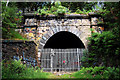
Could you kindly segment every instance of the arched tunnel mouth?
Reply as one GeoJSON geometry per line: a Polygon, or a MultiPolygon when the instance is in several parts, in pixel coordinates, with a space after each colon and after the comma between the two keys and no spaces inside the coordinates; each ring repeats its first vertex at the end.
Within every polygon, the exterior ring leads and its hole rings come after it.
{"type": "Polygon", "coordinates": [[[44,47],[45,48],[59,49],[63,49],[76,48],[85,48],[84,44],[82,42],[79,38],[80,37],[78,37],[74,34],[70,32],[66,31],[63,31],[59,32],[50,37],[46,43],[44,47]]]}

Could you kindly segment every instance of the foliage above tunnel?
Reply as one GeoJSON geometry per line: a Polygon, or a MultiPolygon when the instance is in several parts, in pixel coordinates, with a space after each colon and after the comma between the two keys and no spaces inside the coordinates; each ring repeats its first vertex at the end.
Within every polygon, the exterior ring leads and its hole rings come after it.
{"type": "Polygon", "coordinates": [[[63,14],[64,16],[64,14],[69,12],[69,9],[63,6],[62,5],[60,1],[55,1],[57,2],[51,3],[51,7],[49,9],[48,6],[44,6],[41,10],[40,8],[36,11],[38,12],[34,12],[39,15],[44,15],[53,14],[58,15],[63,14]]]}

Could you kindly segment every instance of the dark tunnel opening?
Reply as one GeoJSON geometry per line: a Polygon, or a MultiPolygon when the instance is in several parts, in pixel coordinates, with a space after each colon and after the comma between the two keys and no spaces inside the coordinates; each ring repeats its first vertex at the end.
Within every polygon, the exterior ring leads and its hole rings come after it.
{"type": "Polygon", "coordinates": [[[64,31],[60,31],[62,32],[59,32],[55,34],[51,37],[49,38],[44,47],[45,48],[50,48],[57,49],[61,49],[74,48],[85,48],[85,47],[81,40],[74,34],[70,32],[64,31]]]}

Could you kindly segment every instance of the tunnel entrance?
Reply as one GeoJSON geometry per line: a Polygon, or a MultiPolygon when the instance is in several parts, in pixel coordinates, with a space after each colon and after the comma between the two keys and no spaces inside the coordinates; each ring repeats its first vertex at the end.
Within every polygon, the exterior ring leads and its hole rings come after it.
{"type": "Polygon", "coordinates": [[[51,37],[49,38],[44,47],[41,51],[41,55],[40,59],[41,67],[43,70],[44,71],[49,71],[53,72],[54,71],[58,72],[59,70],[59,72],[62,71],[76,71],[80,70],[81,63],[81,59],[83,54],[83,51],[85,47],[81,40],[74,34],[70,32],[64,31],[60,31],[62,32],[59,32],[55,34],[51,37]]]}
{"type": "Polygon", "coordinates": [[[85,47],[81,40],[74,34],[70,32],[64,31],[60,31],[62,32],[59,32],[55,34],[51,37],[50,38],[46,43],[44,47],[45,48],[59,49],[63,49],[74,48],[85,48],[85,47]]]}

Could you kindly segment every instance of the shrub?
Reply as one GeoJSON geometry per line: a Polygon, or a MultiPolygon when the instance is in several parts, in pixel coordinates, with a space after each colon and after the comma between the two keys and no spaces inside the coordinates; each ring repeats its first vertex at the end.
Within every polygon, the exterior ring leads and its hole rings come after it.
{"type": "Polygon", "coordinates": [[[94,33],[92,33],[91,37],[89,39],[90,43],[89,41],[89,59],[93,59],[91,60],[89,60],[89,64],[91,64],[91,67],[96,61],[96,65],[93,66],[98,66],[102,64],[100,63],[104,63],[105,66],[114,66],[118,67],[119,63],[118,60],[119,62],[119,57],[118,57],[119,55],[117,51],[119,50],[118,46],[119,46],[118,42],[118,38],[112,33],[114,32],[109,31],[105,31],[107,32],[103,32],[102,34],[94,33]]]}
{"type": "Polygon", "coordinates": [[[106,78],[112,79],[116,78],[114,79],[119,79],[120,78],[119,74],[120,76],[120,69],[119,68],[111,67],[107,67],[103,74],[105,77],[106,75],[106,78]]]}
{"type": "Polygon", "coordinates": [[[100,67],[94,66],[96,67],[90,67],[84,68],[86,67],[81,68],[81,70],[74,73],[71,75],[77,78],[88,79],[119,79],[120,78],[119,75],[120,74],[119,71],[120,73],[119,68],[111,67],[106,67],[102,66],[104,67],[100,67]]]}
{"type": "Polygon", "coordinates": [[[49,15],[47,14],[49,13],[47,8],[45,7],[42,8],[44,9],[38,9],[35,13],[35,14],[43,16],[45,15],[49,15]]]}
{"type": "Polygon", "coordinates": [[[62,6],[60,1],[56,1],[55,3],[54,1],[54,5],[52,4],[50,9],[49,9],[45,7],[42,9],[38,9],[36,13],[35,11],[35,14],[44,15],[53,14],[57,16],[61,15],[65,15],[64,14],[69,12],[69,9],[65,8],[67,7],[62,6]]]}
{"type": "Polygon", "coordinates": [[[88,54],[88,50],[84,50],[83,53],[83,55],[81,59],[82,65],[84,67],[89,67],[88,58],[89,57],[88,54]]]}
{"type": "Polygon", "coordinates": [[[75,13],[80,14],[90,14],[88,13],[93,12],[95,11],[89,10],[82,9],[84,10],[77,9],[75,13]]]}
{"type": "MultiPolygon", "coordinates": [[[[2,69],[2,78],[5,79],[30,79],[34,78],[32,79],[39,78],[48,78],[48,77],[50,74],[51,73],[43,72],[39,69],[41,68],[36,68],[30,67],[32,68],[28,67],[30,68],[26,67],[26,65],[23,65],[21,62],[21,60],[17,61],[18,60],[13,61],[13,59],[10,63],[10,64],[5,64],[5,60],[4,62],[3,60],[2,69]]],[[[8,63],[8,61],[6,62],[7,63],[8,63]]]]}

